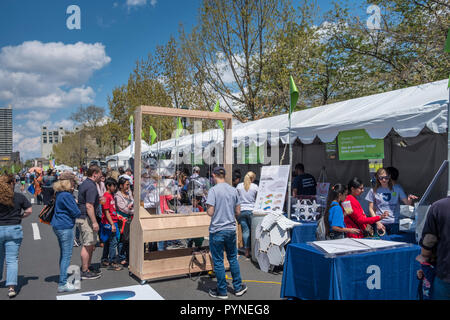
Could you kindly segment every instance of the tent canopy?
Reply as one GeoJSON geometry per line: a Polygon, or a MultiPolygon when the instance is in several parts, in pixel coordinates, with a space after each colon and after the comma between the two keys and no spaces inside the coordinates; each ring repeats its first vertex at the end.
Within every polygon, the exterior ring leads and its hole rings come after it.
{"type": "MultiPolygon", "coordinates": [[[[317,136],[324,143],[331,142],[336,138],[340,131],[360,129],[365,129],[369,136],[374,139],[384,139],[393,128],[402,137],[415,137],[426,127],[435,133],[445,133],[447,128],[448,79],[434,82],[340,102],[292,113],[291,127],[293,131],[289,140],[288,121],[288,115],[285,114],[240,124],[233,127],[233,147],[237,147],[242,143],[253,143],[259,146],[266,142],[268,132],[279,132],[279,137],[283,143],[294,142],[297,138],[304,144],[311,144],[317,136]]],[[[147,152],[165,152],[177,148],[181,151],[191,151],[193,145],[200,149],[210,144],[223,144],[223,131],[219,129],[213,129],[205,132],[168,140],[155,144],[149,148],[147,152]]],[[[278,139],[271,137],[270,145],[279,144],[278,139]]]]}
{"type": "MultiPolygon", "coordinates": [[[[135,142],[133,140],[133,154],[131,151],[131,144],[126,148],[117,154],[106,157],[106,162],[110,161],[111,160],[122,161],[126,161],[133,157],[134,155],[135,146],[135,142]]],[[[150,147],[146,142],[142,140],[141,143],[141,151],[142,153],[147,152],[150,148],[150,147]]]]}

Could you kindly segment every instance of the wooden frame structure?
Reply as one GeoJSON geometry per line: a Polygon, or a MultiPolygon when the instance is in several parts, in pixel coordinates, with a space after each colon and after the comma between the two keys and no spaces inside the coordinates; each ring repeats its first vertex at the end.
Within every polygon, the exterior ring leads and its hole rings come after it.
{"type": "MultiPolygon", "coordinates": [[[[232,176],[233,150],[232,145],[232,114],[191,110],[145,106],[141,106],[136,109],[134,117],[135,121],[134,134],[135,139],[134,174],[134,216],[131,224],[130,235],[130,252],[129,271],[143,281],[158,278],[187,274],[190,272],[213,271],[213,264],[210,256],[206,259],[206,263],[193,265],[189,270],[189,265],[193,255],[193,248],[169,250],[144,254],[144,243],[188,238],[205,237],[209,236],[209,227],[211,219],[206,213],[176,214],[151,214],[140,205],[141,171],[141,140],[142,118],[143,114],[161,116],[182,117],[199,119],[220,120],[224,121],[224,167],[227,173],[226,180],[231,186],[232,176]]],[[[196,259],[202,262],[202,257],[196,259]]]]}

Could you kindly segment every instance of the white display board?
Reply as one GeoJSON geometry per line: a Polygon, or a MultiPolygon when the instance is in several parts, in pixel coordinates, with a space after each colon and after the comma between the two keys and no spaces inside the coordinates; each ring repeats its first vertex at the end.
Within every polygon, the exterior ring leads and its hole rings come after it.
{"type": "Polygon", "coordinates": [[[57,296],[57,300],[165,300],[149,285],[135,285],[133,286],[124,287],[109,289],[101,290],[78,293],[73,294],[69,294],[57,296]]]}
{"type": "Polygon", "coordinates": [[[290,165],[284,165],[280,166],[266,166],[262,167],[258,193],[255,205],[255,211],[262,212],[282,211],[285,202],[286,192],[290,169],[290,165]]]}

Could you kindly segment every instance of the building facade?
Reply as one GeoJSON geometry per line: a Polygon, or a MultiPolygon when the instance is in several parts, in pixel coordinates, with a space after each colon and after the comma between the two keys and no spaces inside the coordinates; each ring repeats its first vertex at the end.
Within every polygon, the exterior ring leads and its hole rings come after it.
{"type": "Polygon", "coordinates": [[[10,104],[7,108],[0,108],[0,161],[11,161],[11,156],[13,149],[13,131],[12,112],[12,108],[10,104]]]}
{"type": "Polygon", "coordinates": [[[62,138],[64,135],[64,130],[61,126],[56,130],[50,129],[47,127],[43,126],[41,132],[41,158],[49,159],[53,151],[53,145],[57,144],[61,142],[62,142],[62,138]]]}

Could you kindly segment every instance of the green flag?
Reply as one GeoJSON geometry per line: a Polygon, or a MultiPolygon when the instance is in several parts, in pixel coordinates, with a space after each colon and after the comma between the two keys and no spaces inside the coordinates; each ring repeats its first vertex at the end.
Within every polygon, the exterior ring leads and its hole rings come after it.
{"type": "Polygon", "coordinates": [[[134,140],[133,129],[134,118],[133,115],[130,115],[129,119],[130,125],[130,134],[128,138],[129,141],[133,141],[134,140]]]}
{"type": "MultiPolygon", "coordinates": [[[[214,108],[213,112],[220,112],[220,105],[219,100],[218,100],[214,108]]],[[[223,131],[224,129],[223,121],[222,120],[218,120],[216,121],[219,126],[223,131]]]]}
{"type": "Polygon", "coordinates": [[[290,75],[290,96],[291,100],[290,105],[289,116],[290,118],[291,114],[295,109],[299,95],[298,91],[293,78],[290,75]]]}
{"type": "Polygon", "coordinates": [[[183,126],[181,120],[182,119],[178,117],[177,125],[176,134],[176,138],[178,138],[183,130],[183,126]]]}
{"type": "Polygon", "coordinates": [[[445,47],[445,51],[449,53],[450,53],[450,28],[448,31],[445,47]]]}
{"type": "Polygon", "coordinates": [[[151,144],[152,146],[155,141],[157,137],[157,135],[155,131],[151,125],[150,128],[149,134],[151,138],[151,144]]]}
{"type": "MultiPolygon", "coordinates": [[[[142,139],[145,139],[145,134],[143,130],[142,129],[141,134],[142,139]]],[[[131,132],[128,138],[129,141],[133,140],[132,139],[132,134],[131,132]]]]}

